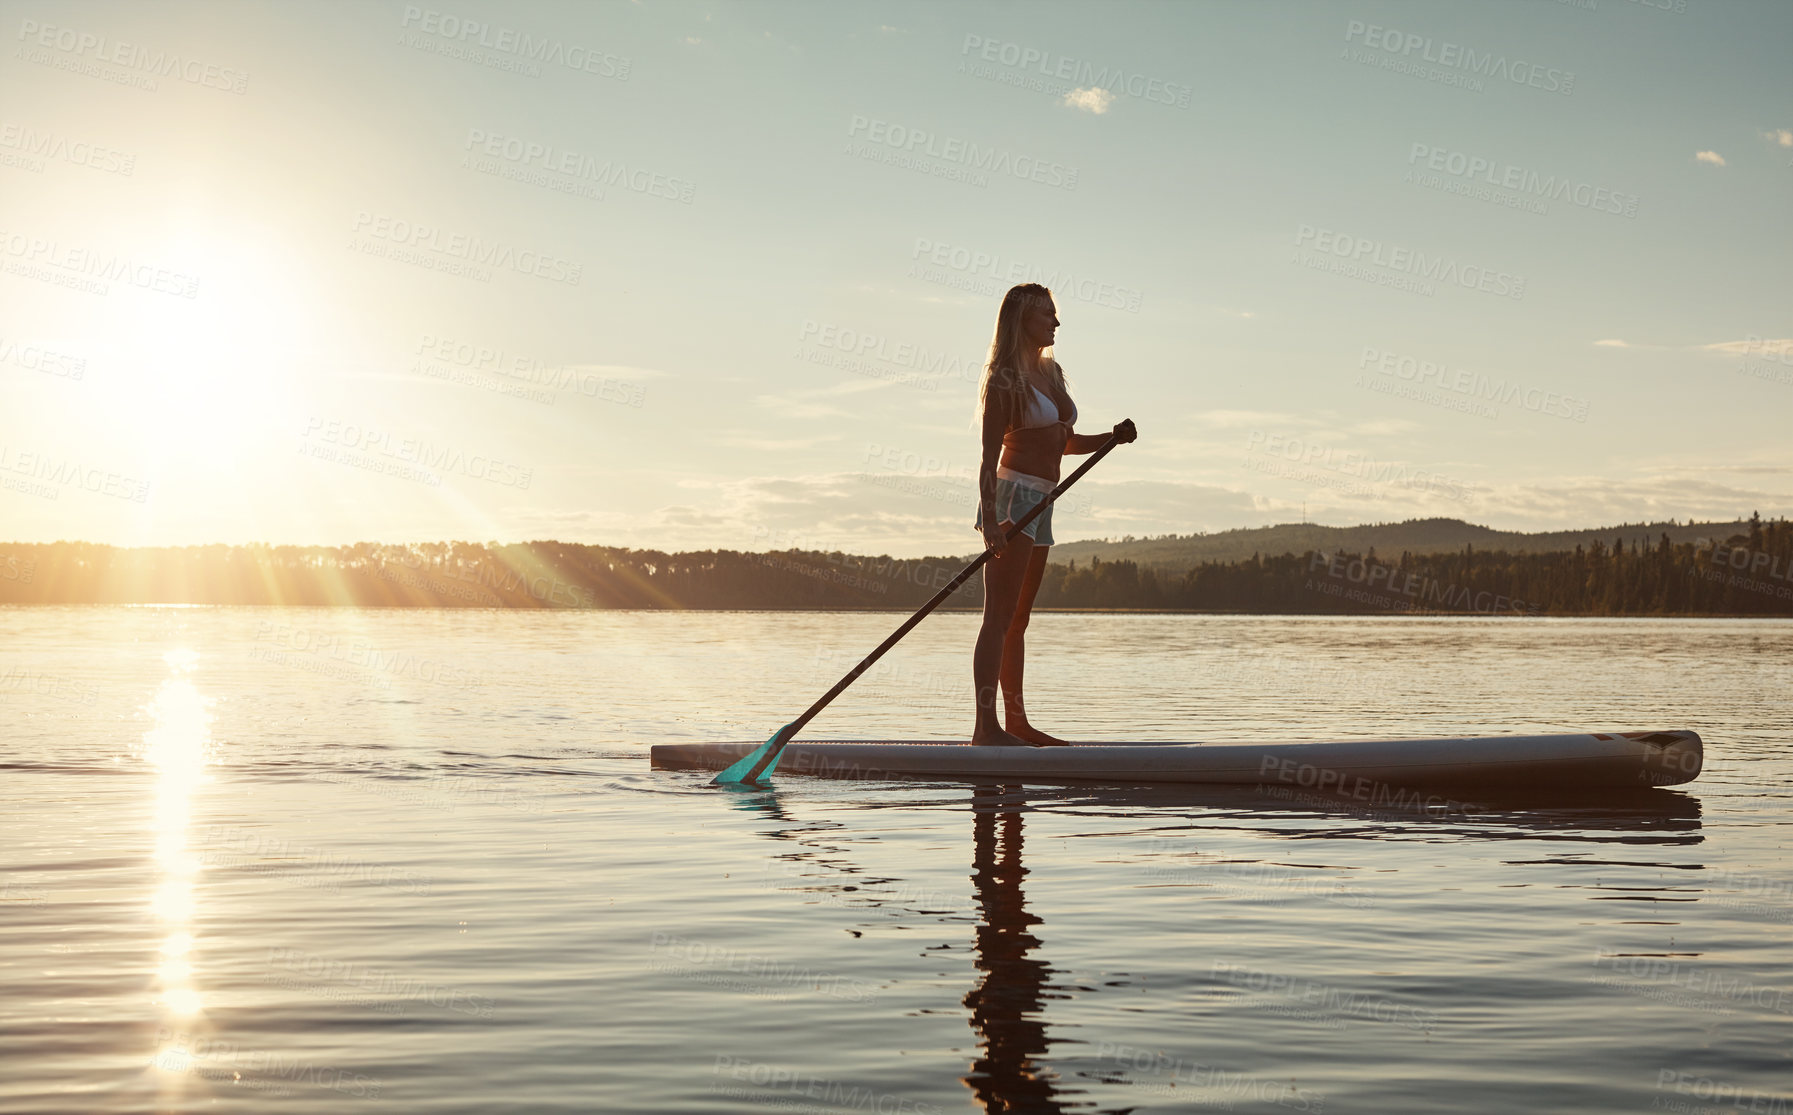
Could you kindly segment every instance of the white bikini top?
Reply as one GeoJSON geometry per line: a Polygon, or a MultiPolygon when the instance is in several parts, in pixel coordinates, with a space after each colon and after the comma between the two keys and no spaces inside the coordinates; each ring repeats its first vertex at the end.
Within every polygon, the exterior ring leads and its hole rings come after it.
{"type": "MultiPolygon", "coordinates": [[[[1030,382],[1030,394],[1014,429],[1029,429],[1042,428],[1061,423],[1058,407],[1038,386],[1030,382]]],[[[1070,418],[1061,422],[1070,429],[1076,421],[1077,413],[1074,401],[1072,400],[1070,418]]]]}

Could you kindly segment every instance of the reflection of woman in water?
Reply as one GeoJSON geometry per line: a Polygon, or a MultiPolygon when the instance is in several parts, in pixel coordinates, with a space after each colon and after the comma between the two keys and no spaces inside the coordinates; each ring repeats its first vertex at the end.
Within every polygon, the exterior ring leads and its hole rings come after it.
{"type": "MultiPolygon", "coordinates": [[[[974,651],[973,670],[977,707],[972,743],[1004,745],[1065,743],[1029,724],[1023,705],[1024,635],[1053,540],[1050,505],[1005,547],[1006,531],[1057,486],[1063,456],[1093,453],[1108,440],[1106,435],[1074,433],[1077,410],[1069,396],[1062,369],[1050,354],[1058,322],[1050,290],[1032,283],[1011,287],[1001,303],[989,360],[981,382],[979,409],[982,446],[977,524],[992,555],[984,568],[984,616],[974,651]],[[998,721],[994,702],[1000,680],[1007,730],[998,721]]],[[[1137,437],[1130,420],[1115,425],[1113,435],[1124,444],[1137,437]]]]}
{"type": "Polygon", "coordinates": [[[1027,912],[1022,884],[1026,871],[1022,864],[1022,815],[1013,808],[999,813],[1005,788],[981,785],[974,792],[974,890],[981,916],[976,932],[976,965],[984,974],[979,984],[962,1001],[971,1012],[970,1023],[980,1038],[981,1053],[964,1079],[986,1112],[1059,1112],[1063,1109],[1055,1082],[1035,1061],[1049,1050],[1048,1032],[1042,1014],[1051,967],[1028,954],[1041,943],[1029,930],[1041,920],[1027,912]]]}

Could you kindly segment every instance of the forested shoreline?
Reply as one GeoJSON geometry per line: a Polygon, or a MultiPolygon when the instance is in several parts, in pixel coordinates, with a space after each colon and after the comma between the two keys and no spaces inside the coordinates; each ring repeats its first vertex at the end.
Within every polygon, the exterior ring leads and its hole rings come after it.
{"type": "MultiPolygon", "coordinates": [[[[640,609],[915,609],[951,580],[967,560],[962,556],[904,559],[806,551],[751,553],[724,550],[678,553],[554,542],[496,545],[457,542],[398,545],[123,548],[80,542],[0,545],[0,604],[201,604],[640,609]]],[[[1655,545],[1599,544],[1556,553],[1485,551],[1388,555],[1317,551],[1202,564],[1168,576],[1130,561],[1093,560],[1049,565],[1036,605],[1041,608],[1188,611],[1270,614],[1370,614],[1396,612],[1503,615],[1793,615],[1793,522],[1757,518],[1741,534],[1700,544],[1673,542],[1665,533],[1655,545]]],[[[943,607],[976,608],[981,600],[981,580],[974,576],[943,607]]]]}

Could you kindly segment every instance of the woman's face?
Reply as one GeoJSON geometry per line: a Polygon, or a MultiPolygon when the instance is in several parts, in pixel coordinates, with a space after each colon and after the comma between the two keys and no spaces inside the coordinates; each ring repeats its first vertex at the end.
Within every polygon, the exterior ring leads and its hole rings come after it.
{"type": "Polygon", "coordinates": [[[1059,323],[1053,303],[1047,298],[1031,299],[1023,313],[1021,328],[1023,336],[1030,345],[1037,348],[1053,346],[1056,329],[1059,323]]]}

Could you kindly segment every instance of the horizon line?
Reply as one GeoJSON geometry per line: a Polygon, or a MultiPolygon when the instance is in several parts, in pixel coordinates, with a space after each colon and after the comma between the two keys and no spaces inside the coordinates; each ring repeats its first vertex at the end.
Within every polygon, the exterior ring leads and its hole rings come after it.
{"type": "MultiPolygon", "coordinates": [[[[1217,537],[1228,534],[1275,530],[1288,527],[1340,530],[1404,526],[1425,523],[1452,523],[1505,535],[1536,536],[1664,527],[1723,526],[1750,523],[1750,517],[1740,516],[1734,519],[1697,520],[1689,516],[1684,523],[1675,517],[1659,520],[1541,530],[1506,529],[1449,517],[1427,517],[1340,525],[1306,522],[1286,522],[1254,527],[1231,527],[1215,531],[1075,539],[1059,543],[1053,548],[1083,544],[1122,545],[1144,542],[1217,537]]],[[[667,553],[704,552],[546,538],[509,541],[440,538],[422,541],[399,542],[364,539],[342,542],[273,542],[269,541],[126,544],[79,539],[57,539],[53,541],[8,540],[0,546],[40,546],[73,545],[103,546],[123,550],[163,550],[220,547],[314,548],[333,549],[363,545],[403,547],[418,545],[466,544],[493,547],[549,544],[597,547],[618,550],[651,550],[667,553]]],[[[740,553],[801,552],[800,548],[777,550],[735,550],[740,553]]],[[[1786,521],[1786,515],[1760,519],[1763,523],[1786,521]]],[[[728,547],[709,547],[718,551],[728,547]]]]}

